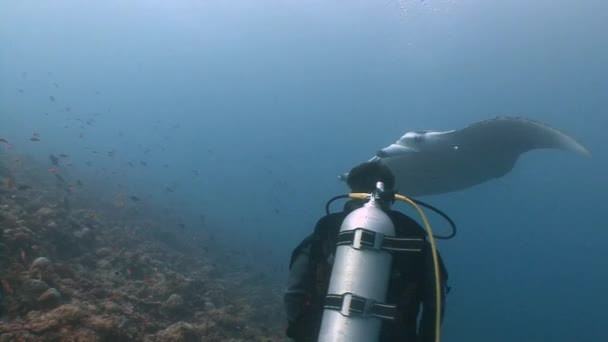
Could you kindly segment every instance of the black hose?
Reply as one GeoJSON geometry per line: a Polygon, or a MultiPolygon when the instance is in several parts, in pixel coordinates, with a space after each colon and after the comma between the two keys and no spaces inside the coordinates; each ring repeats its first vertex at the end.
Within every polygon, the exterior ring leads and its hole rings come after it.
{"type": "MultiPolygon", "coordinates": [[[[416,199],[412,199],[413,202],[430,210],[438,214],[449,223],[452,229],[451,233],[447,235],[438,235],[432,234],[437,239],[441,239],[446,240],[451,239],[455,237],[457,233],[457,229],[456,225],[452,219],[445,213],[439,209],[429,204],[416,199]]],[[[345,195],[341,195],[335,196],[328,200],[325,207],[326,214],[329,215],[330,213],[330,206],[335,200],[349,198],[348,194],[345,195]]]]}
{"type": "Polygon", "coordinates": [[[437,235],[433,234],[434,237],[438,239],[445,239],[443,240],[451,239],[456,236],[457,232],[457,228],[456,225],[452,219],[445,213],[439,209],[431,205],[421,201],[420,200],[412,199],[413,202],[417,204],[433,211],[439,215],[443,218],[449,223],[452,228],[452,232],[449,234],[444,236],[440,235],[437,235]]]}
{"type": "Polygon", "coordinates": [[[329,208],[331,204],[332,203],[337,200],[340,199],[350,198],[348,194],[345,195],[340,195],[333,197],[329,200],[327,202],[325,208],[326,215],[329,215],[330,213],[330,208],[329,208]]]}

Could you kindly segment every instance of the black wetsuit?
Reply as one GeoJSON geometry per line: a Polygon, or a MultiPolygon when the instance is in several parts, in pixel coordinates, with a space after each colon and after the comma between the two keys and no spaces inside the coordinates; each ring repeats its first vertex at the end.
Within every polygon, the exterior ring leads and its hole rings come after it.
{"type": "MultiPolygon", "coordinates": [[[[323,309],[322,305],[328,283],[331,266],[327,261],[335,250],[336,240],[342,221],[353,208],[352,204],[346,206],[343,212],[328,215],[319,220],[313,233],[301,242],[293,252],[290,264],[290,277],[284,300],[288,320],[287,335],[298,342],[316,341],[320,327],[323,309]]],[[[398,317],[393,321],[384,321],[379,341],[421,342],[434,341],[436,304],[434,269],[430,244],[426,242],[422,251],[417,253],[406,252],[394,253],[391,277],[386,303],[398,306],[398,317]],[[422,314],[418,327],[417,320],[422,305],[422,314]]],[[[400,212],[391,210],[387,212],[395,226],[397,237],[427,238],[424,230],[417,222],[400,212]]],[[[440,258],[442,297],[442,318],[444,313],[447,272],[440,258]]]]}

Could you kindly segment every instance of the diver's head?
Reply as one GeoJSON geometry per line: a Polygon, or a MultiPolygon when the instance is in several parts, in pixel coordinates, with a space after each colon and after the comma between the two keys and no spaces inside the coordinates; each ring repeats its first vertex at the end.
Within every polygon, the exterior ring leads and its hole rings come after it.
{"type": "Polygon", "coordinates": [[[352,192],[359,193],[370,193],[376,190],[376,186],[377,182],[383,182],[385,191],[393,191],[395,184],[395,178],[391,170],[387,166],[377,161],[372,162],[365,162],[353,168],[349,173],[346,180],[347,183],[352,192]]]}

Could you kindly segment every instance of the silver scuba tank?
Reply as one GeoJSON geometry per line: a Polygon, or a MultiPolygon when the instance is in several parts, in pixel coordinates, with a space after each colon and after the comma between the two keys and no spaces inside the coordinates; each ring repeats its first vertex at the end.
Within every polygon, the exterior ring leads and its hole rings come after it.
{"type": "MultiPolygon", "coordinates": [[[[344,220],[341,226],[326,298],[318,341],[323,342],[369,342],[378,340],[382,323],[382,306],[385,301],[390,278],[392,255],[386,250],[380,249],[384,236],[395,237],[395,228],[389,216],[381,209],[380,204],[372,195],[370,200],[362,207],[351,212],[344,220]]],[[[380,182],[379,188],[383,187],[380,182]]]]}

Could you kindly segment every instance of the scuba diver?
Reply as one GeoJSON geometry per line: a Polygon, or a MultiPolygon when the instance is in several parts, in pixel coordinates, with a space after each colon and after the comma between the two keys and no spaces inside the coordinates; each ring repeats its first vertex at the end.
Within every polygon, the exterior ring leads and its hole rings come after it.
{"type": "MultiPolygon", "coordinates": [[[[387,255],[389,259],[383,259],[381,267],[374,267],[370,270],[361,270],[360,263],[345,272],[335,268],[348,268],[348,264],[338,260],[345,257],[338,251],[341,247],[348,253],[362,253],[355,251],[353,233],[347,246],[344,226],[349,224],[349,214],[368,205],[366,199],[352,199],[345,204],[343,212],[327,214],[318,221],[313,233],[307,237],[292,251],[287,288],[284,294],[284,302],[288,324],[285,334],[297,342],[318,341],[383,341],[420,342],[435,341],[439,339],[439,327],[443,320],[445,297],[449,289],[447,285],[447,271],[438,254],[433,255],[427,236],[423,228],[413,219],[400,212],[389,209],[394,201],[395,177],[388,167],[378,162],[366,162],[351,170],[346,181],[352,193],[373,193],[381,184],[392,197],[388,200],[379,202],[378,209],[394,231],[394,238],[384,234],[379,240],[388,245],[391,241],[393,247],[370,253],[387,255]],[[367,300],[356,293],[335,294],[327,289],[341,279],[334,279],[334,275],[352,277],[347,287],[359,281],[364,288],[383,282],[380,298],[385,298],[384,303],[367,300]],[[336,323],[358,313],[362,315],[346,323],[336,323]],[[373,329],[360,325],[371,320],[373,329]],[[386,268],[386,272],[378,276],[376,269],[386,268]],[[441,303],[437,304],[437,297],[441,297],[441,303]],[[358,302],[360,310],[354,310],[358,302]],[[368,330],[377,330],[369,335],[368,330]],[[439,272],[434,268],[439,265],[439,272]]],[[[358,221],[350,232],[360,229],[366,233],[365,226],[358,221]]]]}

